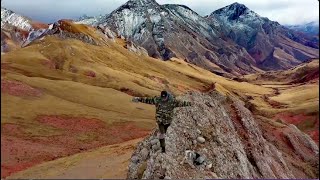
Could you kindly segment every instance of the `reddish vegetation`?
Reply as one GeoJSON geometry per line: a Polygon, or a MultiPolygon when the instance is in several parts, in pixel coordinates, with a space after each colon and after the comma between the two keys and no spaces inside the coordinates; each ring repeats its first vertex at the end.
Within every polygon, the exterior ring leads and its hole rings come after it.
{"type": "Polygon", "coordinates": [[[131,96],[142,96],[142,95],[136,92],[135,91],[128,88],[123,87],[119,89],[121,90],[120,91],[125,93],[131,96]]]}
{"type": "MultiPolygon", "coordinates": [[[[305,171],[303,167],[305,166],[305,162],[303,162],[303,160],[301,156],[301,154],[297,153],[291,142],[285,137],[284,132],[286,131],[290,131],[287,127],[283,128],[278,128],[274,127],[269,124],[262,121],[257,121],[260,125],[263,132],[263,136],[280,150],[281,150],[287,162],[292,162],[288,164],[291,168],[296,170],[292,172],[294,173],[294,175],[298,178],[302,178],[306,177],[308,172],[305,171]]],[[[298,141],[298,138],[296,143],[300,143],[301,150],[300,152],[304,153],[305,156],[309,156],[311,152],[311,150],[304,147],[303,143],[298,141]]]]}
{"type": "Polygon", "coordinates": [[[31,24],[34,29],[46,29],[50,27],[48,26],[50,25],[39,22],[33,21],[31,24]]]}
{"type": "Polygon", "coordinates": [[[30,86],[29,85],[22,82],[17,81],[13,81],[4,79],[1,79],[1,93],[6,93],[14,96],[18,96],[22,97],[27,96],[35,97],[39,97],[43,94],[42,93],[41,91],[30,86]]]}
{"type": "Polygon", "coordinates": [[[73,131],[81,132],[85,132],[94,131],[100,129],[105,128],[105,123],[102,122],[102,121],[95,119],[90,119],[74,117],[53,116],[39,116],[38,119],[38,121],[44,124],[52,126],[56,128],[58,128],[73,131]]]}
{"type": "Polygon", "coordinates": [[[25,40],[28,36],[29,34],[29,31],[24,30],[17,28],[16,27],[15,32],[18,32],[25,40]]]}
{"type": "Polygon", "coordinates": [[[280,119],[286,123],[295,125],[303,131],[310,135],[314,141],[318,144],[319,144],[319,116],[317,115],[311,116],[313,115],[297,114],[296,115],[289,113],[281,113],[276,115],[275,115],[273,119],[276,120],[280,119]]]}
{"type": "Polygon", "coordinates": [[[313,131],[312,131],[308,133],[311,137],[314,141],[315,139],[315,143],[316,141],[319,146],[319,130],[315,130],[313,131]]]}
{"type": "Polygon", "coordinates": [[[10,69],[10,63],[1,63],[1,69],[6,70],[10,69]]]}
{"type": "Polygon", "coordinates": [[[85,74],[86,76],[93,77],[93,78],[96,77],[96,73],[95,72],[88,70],[90,71],[86,71],[85,74]]]}
{"type": "Polygon", "coordinates": [[[1,63],[1,75],[4,75],[8,72],[5,70],[9,70],[13,68],[10,67],[10,63],[1,63]]]}
{"type": "Polygon", "coordinates": [[[1,178],[6,177],[13,173],[23,170],[40,163],[71,155],[83,151],[107,145],[119,143],[146,136],[149,132],[149,130],[137,127],[133,122],[127,122],[107,124],[100,120],[81,117],[55,116],[49,116],[41,115],[36,120],[46,126],[48,126],[59,129],[56,130],[61,134],[53,136],[33,136],[32,138],[21,129],[19,125],[11,124],[2,124],[1,131],[1,160],[1,178]]]}
{"type": "MultiPolygon", "coordinates": [[[[8,176],[12,173],[20,171],[39,163],[53,159],[55,154],[62,154],[67,155],[63,150],[65,149],[52,146],[48,146],[44,144],[37,143],[30,140],[18,138],[12,136],[4,135],[4,133],[1,133],[1,178],[8,176]]],[[[7,127],[2,127],[3,129],[7,127]]]]}
{"type": "Polygon", "coordinates": [[[298,78],[291,83],[305,83],[311,81],[320,79],[319,78],[319,68],[315,68],[317,69],[311,69],[304,74],[302,74],[302,78],[300,74],[300,77],[296,77],[298,78]]]}
{"type": "Polygon", "coordinates": [[[274,118],[275,120],[280,119],[286,122],[287,123],[297,125],[305,121],[306,120],[317,118],[313,116],[309,116],[302,114],[296,114],[296,115],[289,113],[281,113],[274,116],[274,118]]]}

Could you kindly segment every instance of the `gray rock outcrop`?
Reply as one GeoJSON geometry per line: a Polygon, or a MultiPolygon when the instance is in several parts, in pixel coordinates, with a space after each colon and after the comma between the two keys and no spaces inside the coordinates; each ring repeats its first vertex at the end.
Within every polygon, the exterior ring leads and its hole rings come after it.
{"type": "MultiPolygon", "coordinates": [[[[172,179],[180,179],[245,178],[295,178],[293,170],[284,157],[283,153],[264,138],[263,134],[250,111],[244,107],[244,102],[224,96],[215,91],[207,94],[192,92],[180,98],[194,103],[191,107],[177,108],[174,114],[174,119],[171,125],[168,129],[166,139],[166,154],[161,153],[160,149],[154,148],[158,143],[157,136],[158,130],[156,129],[138,145],[132,156],[127,176],[128,179],[162,179],[170,177],[172,179]],[[180,164],[184,156],[185,150],[194,150],[205,157],[209,165],[200,165],[193,169],[187,164],[180,164]],[[196,143],[199,136],[199,131],[205,142],[200,143],[196,143]]],[[[313,150],[307,158],[314,157],[318,157],[318,147],[310,142],[306,142],[304,147],[313,150]]],[[[288,130],[288,137],[295,137],[291,134],[304,134],[299,130],[293,127],[294,131],[288,130]]],[[[300,140],[313,141],[304,136],[300,136],[306,138],[300,140]]]]}

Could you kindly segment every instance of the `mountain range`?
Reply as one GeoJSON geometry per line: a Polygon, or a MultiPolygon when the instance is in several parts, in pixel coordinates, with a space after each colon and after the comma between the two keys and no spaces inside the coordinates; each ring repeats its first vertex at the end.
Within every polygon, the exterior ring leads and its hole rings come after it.
{"type": "Polygon", "coordinates": [[[1,178],[16,179],[87,179],[108,178],[112,179],[137,178],[158,179],[271,178],[319,179],[319,80],[318,37],[290,29],[257,14],[241,4],[235,3],[215,11],[204,18],[186,6],[177,4],[161,5],[153,0],[131,0],[110,13],[96,17],[83,16],[78,19],[61,19],[51,24],[42,23],[1,7],[1,178]],[[176,108],[166,139],[167,153],[161,155],[155,118],[155,106],[132,102],[132,97],[156,97],[165,89],[180,100],[191,101],[192,107],[176,108]],[[187,149],[192,149],[205,156],[209,166],[200,165],[195,168],[179,163],[187,149]]]}
{"type": "Polygon", "coordinates": [[[249,9],[244,4],[235,3],[215,11],[208,16],[202,17],[186,6],[173,4],[159,5],[155,0],[131,0],[112,12],[97,19],[89,18],[87,22],[92,25],[99,26],[108,27],[119,35],[121,35],[146,49],[150,56],[167,60],[173,57],[183,58],[192,63],[215,72],[221,72],[235,74],[244,74],[256,72],[260,70],[278,70],[291,68],[311,58],[319,57],[318,47],[319,48],[318,39],[308,35],[298,33],[264,17],[262,17],[249,9]]]}
{"type": "Polygon", "coordinates": [[[297,25],[288,25],[285,27],[289,27],[287,28],[292,29],[296,31],[302,32],[307,34],[316,36],[317,34],[319,37],[319,22],[315,21],[313,21],[308,23],[297,25]]]}
{"type": "MultiPolygon", "coordinates": [[[[147,50],[149,56],[160,59],[167,60],[173,57],[177,57],[218,74],[230,77],[259,72],[266,70],[279,70],[288,69],[308,60],[319,56],[319,47],[318,38],[307,34],[297,32],[259,15],[249,9],[243,4],[235,3],[212,12],[210,15],[203,17],[184,5],[169,4],[161,5],[154,0],[130,0],[111,13],[97,17],[84,16],[74,21],[77,23],[91,25],[99,29],[106,29],[116,36],[121,36],[127,40],[147,50]]],[[[1,13],[2,19],[2,24],[9,24],[25,31],[32,29],[33,24],[29,18],[25,18],[9,10],[3,9],[1,13]]],[[[6,28],[2,28],[3,35],[6,28]]],[[[7,33],[2,36],[7,38],[7,33]]]]}

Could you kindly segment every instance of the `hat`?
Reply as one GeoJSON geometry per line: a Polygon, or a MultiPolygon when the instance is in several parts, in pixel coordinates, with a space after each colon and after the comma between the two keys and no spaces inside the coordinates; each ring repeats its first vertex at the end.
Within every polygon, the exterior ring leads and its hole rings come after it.
{"type": "Polygon", "coordinates": [[[168,92],[166,91],[162,91],[161,93],[161,97],[165,98],[166,97],[168,96],[168,92]]]}

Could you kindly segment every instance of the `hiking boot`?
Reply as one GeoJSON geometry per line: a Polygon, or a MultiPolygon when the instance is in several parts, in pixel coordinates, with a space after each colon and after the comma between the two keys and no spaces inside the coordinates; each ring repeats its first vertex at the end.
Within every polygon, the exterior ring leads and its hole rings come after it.
{"type": "Polygon", "coordinates": [[[162,149],[162,153],[165,153],[165,139],[160,139],[160,144],[162,149]]]}
{"type": "Polygon", "coordinates": [[[162,147],[162,153],[165,153],[165,147],[162,147]]]}

